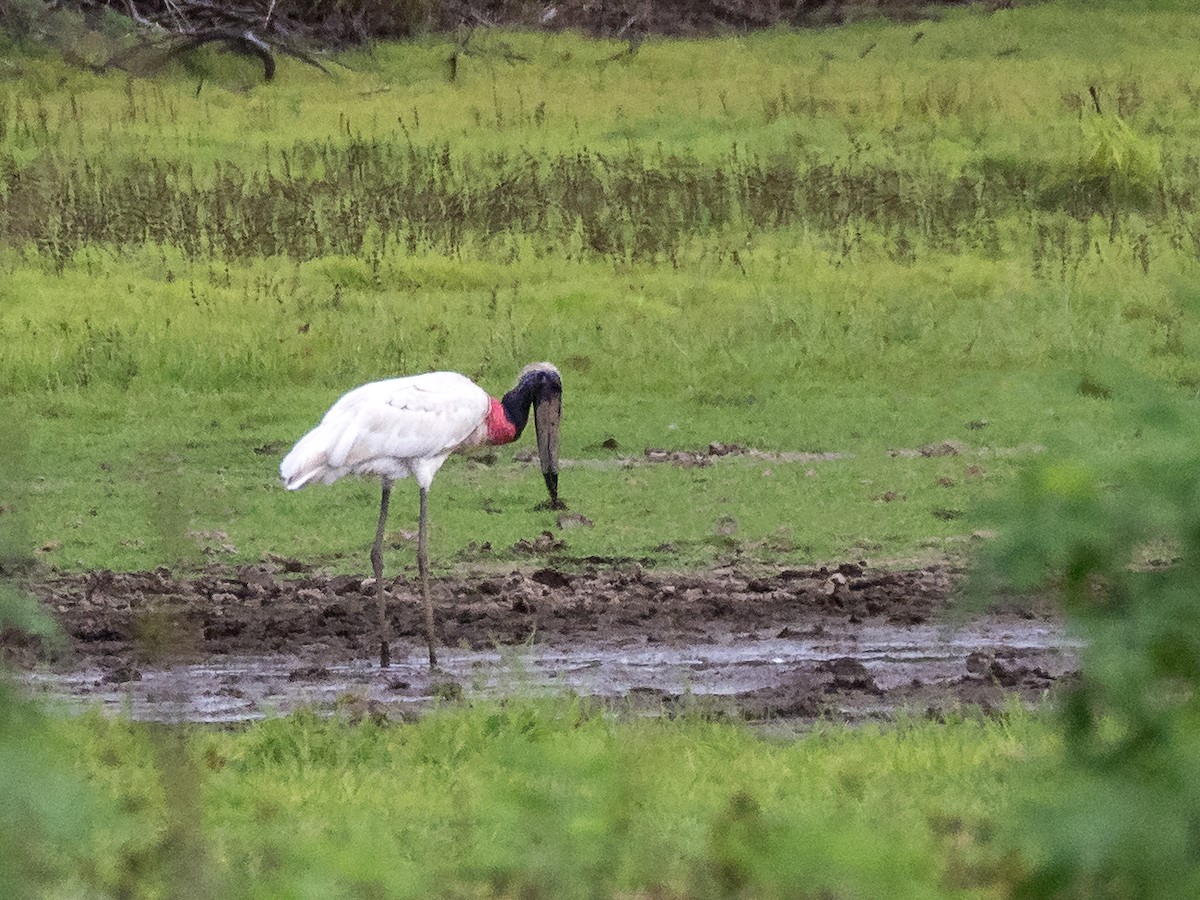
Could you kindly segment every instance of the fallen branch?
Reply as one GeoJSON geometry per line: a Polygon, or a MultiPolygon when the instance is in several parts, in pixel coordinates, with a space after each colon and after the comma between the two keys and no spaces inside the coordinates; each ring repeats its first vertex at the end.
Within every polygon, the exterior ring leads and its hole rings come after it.
{"type": "Polygon", "coordinates": [[[164,63],[175,57],[209,43],[222,42],[231,50],[245,55],[256,56],[262,61],[265,81],[273,81],[276,65],[270,48],[266,43],[249,31],[238,34],[234,34],[217,31],[207,31],[191,34],[183,41],[168,49],[164,58],[164,63]]]}
{"type": "Polygon", "coordinates": [[[251,0],[246,5],[213,3],[209,0],[159,0],[150,4],[158,8],[148,16],[136,7],[133,0],[120,0],[121,9],[138,28],[140,36],[137,44],[115,54],[101,66],[90,66],[95,69],[116,68],[141,72],[156,71],[173,59],[209,44],[218,43],[231,52],[255,58],[262,63],[265,81],[273,80],[276,70],[276,55],[281,53],[299,60],[329,75],[329,71],[310,53],[292,45],[287,39],[295,25],[277,14],[277,0],[270,0],[265,4],[251,0]],[[134,68],[132,61],[140,57],[142,63],[134,68]]]}

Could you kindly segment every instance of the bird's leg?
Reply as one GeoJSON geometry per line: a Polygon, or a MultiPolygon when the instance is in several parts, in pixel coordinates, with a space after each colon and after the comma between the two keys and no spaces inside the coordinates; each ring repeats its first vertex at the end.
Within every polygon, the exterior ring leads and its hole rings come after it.
{"type": "Polygon", "coordinates": [[[420,509],[418,539],[418,565],[421,581],[424,606],[425,627],[429,654],[429,661],[431,669],[436,669],[438,664],[435,646],[434,618],[428,578],[427,541],[427,488],[420,488],[420,509]]]}
{"type": "Polygon", "coordinates": [[[382,575],[383,571],[382,546],[392,484],[390,480],[384,477],[383,481],[380,511],[375,540],[371,552],[371,560],[375,578],[378,609],[378,633],[380,645],[380,667],[387,668],[390,664],[390,629],[387,617],[382,575]]]}

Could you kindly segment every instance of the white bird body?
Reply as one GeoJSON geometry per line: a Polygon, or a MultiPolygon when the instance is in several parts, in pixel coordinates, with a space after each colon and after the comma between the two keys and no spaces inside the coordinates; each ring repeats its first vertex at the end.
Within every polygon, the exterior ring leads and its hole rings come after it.
{"type": "Polygon", "coordinates": [[[492,400],[486,391],[461,374],[450,372],[434,372],[368,383],[349,391],[334,403],[316,427],[301,438],[279,467],[286,487],[292,491],[313,482],[331,483],[348,474],[379,476],[393,481],[413,475],[420,487],[428,490],[437,471],[451,453],[487,442],[487,420],[492,400]]]}
{"type": "Polygon", "coordinates": [[[550,363],[532,363],[520,372],[517,385],[498,400],[465,376],[452,372],[435,372],[372,382],[352,389],[337,400],[314,429],[305,434],[281,462],[280,471],[285,487],[293,491],[315,482],[331,483],[349,474],[380,477],[382,484],[380,511],[371,556],[378,604],[381,667],[390,665],[389,633],[384,592],[382,545],[393,481],[413,476],[420,489],[418,555],[430,665],[436,667],[434,620],[428,582],[427,543],[427,493],[437,472],[451,453],[482,444],[502,445],[517,440],[533,412],[542,472],[550,497],[550,508],[564,508],[558,498],[558,435],[561,412],[562,384],[559,371],[550,363]]]}

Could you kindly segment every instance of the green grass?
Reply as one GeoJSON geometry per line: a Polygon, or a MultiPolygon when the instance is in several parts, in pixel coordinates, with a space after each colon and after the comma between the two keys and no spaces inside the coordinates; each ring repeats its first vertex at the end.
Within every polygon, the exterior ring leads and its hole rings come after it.
{"type": "MultiPolygon", "coordinates": [[[[145,567],[175,560],[161,552],[163,521],[149,514],[164,490],[183,507],[167,540],[207,531],[227,531],[241,561],[272,553],[334,559],[361,569],[361,548],[373,525],[374,487],[348,484],[289,496],[276,486],[277,460],[343,389],[381,375],[443,367],[467,371],[498,394],[507,388],[523,359],[558,360],[567,381],[564,457],[611,467],[564,469],[563,496],[597,526],[568,536],[571,555],[651,556],[660,544],[692,545],[712,538],[715,518],[732,514],[746,552],[804,561],[855,554],[891,558],[919,556],[940,538],[971,534],[970,522],[934,520],[932,508],[972,509],[1033,447],[1081,436],[1118,445],[1130,438],[1123,411],[1140,396],[1134,365],[1151,377],[1166,366],[1186,371],[1187,358],[1155,356],[1159,327],[1122,315],[1119,292],[1108,282],[1076,314],[1039,306],[1038,285],[1027,282],[1006,296],[959,260],[946,260],[969,283],[959,291],[898,269],[885,300],[818,261],[797,296],[786,294],[785,281],[805,278],[798,265],[758,291],[727,271],[703,283],[647,268],[640,298],[620,293],[631,282],[591,264],[577,283],[526,267],[521,288],[486,289],[487,282],[398,293],[373,288],[341,289],[336,309],[317,300],[334,262],[305,263],[275,298],[245,299],[262,272],[247,273],[242,289],[208,285],[196,291],[180,277],[151,289],[133,261],[110,262],[109,277],[89,278],[77,262],[57,277],[22,271],[6,288],[0,330],[13,333],[0,352],[0,365],[25,387],[7,398],[13,421],[28,437],[24,514],[33,546],[54,546],[43,558],[67,567],[145,567]],[[806,464],[728,459],[702,470],[615,466],[622,455],[641,459],[644,448],[703,449],[715,440],[766,450],[847,453],[854,459],[806,464]],[[951,439],[977,453],[940,460],[892,458],[886,452],[951,439]],[[1078,392],[1085,375],[1110,393],[1107,399],[1078,392]],[[890,490],[906,495],[902,503],[872,501],[890,490]],[[969,465],[982,466],[984,478],[965,477],[969,465]],[[1062,373],[1052,357],[1078,362],[1062,373]],[[96,297],[97,282],[113,293],[96,297]]],[[[555,525],[553,516],[531,512],[541,489],[530,469],[510,466],[505,450],[496,469],[481,472],[454,460],[438,479],[433,509],[436,556],[447,561],[473,541],[500,549],[555,525]]],[[[423,284],[472,271],[435,262],[404,265],[423,284]]],[[[717,548],[700,549],[672,562],[701,563],[717,548]]],[[[499,282],[501,268],[474,265],[499,282]]]]}
{"type": "MultiPolygon", "coordinates": [[[[563,470],[563,496],[596,527],[568,532],[565,557],[608,556],[690,566],[733,555],[803,563],[855,555],[895,561],[953,553],[976,528],[971,509],[1004,489],[1033,448],[1083,442],[1122,450],[1142,440],[1130,412],[1150,385],[1193,403],[1199,379],[1194,315],[1200,224],[1194,189],[1200,94],[1190,63],[1198,16],[1185,7],[1045,3],[989,15],[956,9],[938,20],[686,41],[650,40],[623,62],[607,59],[621,46],[570,35],[478,34],[453,83],[447,80],[448,41],[433,37],[341,56],[332,79],[285,59],[276,83],[257,85],[250,66],[211,51],[147,81],[71,70],[49,57],[17,53],[0,104],[0,401],[20,440],[8,441],[3,526],[46,563],[73,569],[198,562],[204,534],[227,533],[220,560],[246,562],[274,553],[359,571],[374,518],[374,487],[348,484],[288,496],[275,483],[276,461],[342,391],[370,379],[443,367],[464,372],[500,394],[526,361],[552,359],[567,381],[564,457],[586,464],[563,470]],[[597,467],[649,447],[701,450],[713,440],[769,451],[839,451],[854,459],[816,464],[728,460],[706,469],[597,467]],[[977,452],[949,459],[890,458],[886,452],[952,439],[977,452]],[[509,65],[505,47],[529,60],[509,65]],[[715,533],[732,516],[736,533],[715,533]]],[[[504,455],[489,471],[452,462],[433,489],[434,557],[448,567],[487,542],[501,563],[513,542],[556,527],[551,514],[534,512],[539,479],[504,455]]],[[[398,504],[393,544],[412,517],[398,504]]]]}
{"type": "Polygon", "coordinates": [[[774,742],[735,724],[688,716],[678,719],[620,719],[574,700],[555,700],[445,708],[412,725],[388,726],[298,715],[232,731],[163,730],[94,715],[55,723],[48,745],[95,790],[72,845],[59,848],[47,865],[67,894],[95,892],[125,896],[301,896],[788,897],[802,895],[928,897],[996,896],[1020,868],[1010,852],[1020,841],[1009,825],[1019,801],[1041,789],[1038,764],[1055,746],[1043,723],[1017,710],[997,719],[817,731],[800,741],[774,742]]]}
{"type": "MultiPolygon", "coordinates": [[[[784,559],[831,559],[873,545],[870,556],[909,556],[934,538],[971,533],[969,522],[932,519],[934,507],[968,511],[1005,481],[1033,441],[1048,440],[1059,429],[1088,428],[1112,441],[1122,441],[1119,402],[1074,395],[1078,379],[979,373],[938,397],[931,386],[910,393],[859,384],[768,400],[718,417],[700,403],[675,405],[667,398],[647,397],[627,405],[591,397],[583,386],[568,394],[564,456],[604,468],[564,468],[562,490],[570,505],[596,524],[567,536],[573,555],[647,555],[662,543],[683,544],[712,538],[715,518],[733,515],[739,522],[736,541],[775,543],[784,559]],[[620,467],[620,455],[639,457],[647,445],[703,449],[712,439],[765,448],[845,452],[854,458],[810,463],[726,458],[709,468],[684,470],[667,465],[620,467]],[[948,438],[968,446],[965,456],[916,459],[888,457],[888,448],[911,448],[948,438]],[[620,443],[618,451],[591,450],[610,436],[620,443]],[[890,491],[904,495],[898,503],[875,500],[890,491]],[[996,455],[996,447],[1020,450],[1016,456],[996,455]],[[847,406],[859,411],[847,421],[847,406]]],[[[30,541],[36,546],[59,543],[46,557],[68,566],[138,567],[173,559],[155,550],[164,528],[176,538],[186,531],[226,531],[238,549],[229,559],[256,559],[267,553],[349,557],[355,567],[373,526],[377,487],[353,482],[291,495],[277,487],[277,458],[337,394],[327,389],[195,392],[177,386],[151,395],[126,394],[103,388],[18,398],[14,422],[28,435],[30,480],[19,484],[30,541]],[[183,506],[173,526],[150,514],[164,492],[183,506]]],[[[493,468],[453,460],[437,480],[433,510],[437,556],[448,558],[472,541],[501,548],[553,525],[554,516],[531,510],[543,490],[533,469],[509,463],[506,451],[493,468]]],[[[398,502],[394,527],[412,527],[405,506],[398,502]]]]}

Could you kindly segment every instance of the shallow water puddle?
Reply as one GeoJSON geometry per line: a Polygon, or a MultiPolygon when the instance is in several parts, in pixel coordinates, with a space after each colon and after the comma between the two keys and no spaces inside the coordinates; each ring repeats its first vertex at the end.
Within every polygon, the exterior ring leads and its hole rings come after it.
{"type": "Polygon", "coordinates": [[[567,692],[606,698],[713,698],[734,707],[767,691],[799,688],[829,696],[831,706],[846,716],[898,709],[919,692],[977,703],[971,687],[1037,690],[1076,668],[1076,645],[1056,623],[1015,618],[986,618],[963,626],[816,625],[804,633],[782,636],[732,632],[704,643],[644,642],[638,644],[577,641],[528,645],[485,651],[445,648],[439,652],[443,672],[431,678],[423,648],[413,647],[385,672],[366,659],[334,663],[326,653],[212,656],[208,662],[159,667],[139,667],[134,679],[118,684],[98,666],[62,673],[40,668],[23,673],[19,678],[29,692],[77,707],[96,704],[144,721],[236,722],[286,713],[305,706],[330,711],[341,706],[397,712],[427,708],[451,681],[469,698],[567,692]]]}

